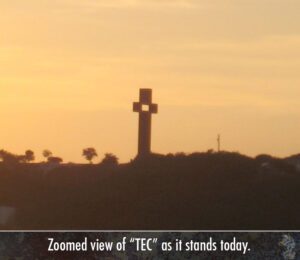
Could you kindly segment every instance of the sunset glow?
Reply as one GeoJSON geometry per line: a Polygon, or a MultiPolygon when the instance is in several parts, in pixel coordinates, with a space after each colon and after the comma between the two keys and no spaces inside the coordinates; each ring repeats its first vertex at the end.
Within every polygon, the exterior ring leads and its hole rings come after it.
{"type": "Polygon", "coordinates": [[[221,149],[236,151],[253,156],[262,153],[283,156],[299,153],[300,111],[300,0],[231,0],[225,1],[209,0],[28,0],[0,0],[0,86],[1,148],[16,153],[23,153],[27,149],[31,149],[36,153],[38,161],[42,160],[42,150],[48,149],[68,162],[83,162],[82,149],[88,147],[96,148],[100,160],[105,152],[115,153],[123,163],[134,157],[137,150],[137,114],[132,112],[132,102],[138,100],[138,88],[153,88],[153,101],[159,105],[159,113],[153,117],[152,150],[159,153],[204,151],[217,148],[217,134],[221,134],[221,149]]]}

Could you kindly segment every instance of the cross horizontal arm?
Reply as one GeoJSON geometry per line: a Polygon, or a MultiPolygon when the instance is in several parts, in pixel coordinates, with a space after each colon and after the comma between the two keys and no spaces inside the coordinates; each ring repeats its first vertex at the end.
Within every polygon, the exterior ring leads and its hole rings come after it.
{"type": "Polygon", "coordinates": [[[133,110],[134,112],[143,113],[151,113],[156,114],[158,111],[158,105],[156,104],[144,104],[140,102],[134,102],[133,105],[133,110]],[[144,111],[143,106],[146,106],[147,107],[144,111]]]}

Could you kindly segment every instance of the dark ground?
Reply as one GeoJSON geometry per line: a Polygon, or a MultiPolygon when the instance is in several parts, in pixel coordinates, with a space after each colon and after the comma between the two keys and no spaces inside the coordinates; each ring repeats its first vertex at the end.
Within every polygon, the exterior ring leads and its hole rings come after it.
{"type": "Polygon", "coordinates": [[[112,230],[145,229],[208,230],[245,229],[274,229],[278,230],[295,229],[300,229],[300,172],[287,160],[275,159],[268,156],[260,156],[254,159],[234,153],[222,153],[198,153],[187,156],[183,155],[155,156],[146,161],[134,161],[128,164],[118,166],[84,165],[62,165],[45,173],[45,164],[22,164],[11,166],[0,163],[0,205],[12,206],[17,208],[17,214],[15,220],[0,228],[5,229],[56,229],[112,230]]]}

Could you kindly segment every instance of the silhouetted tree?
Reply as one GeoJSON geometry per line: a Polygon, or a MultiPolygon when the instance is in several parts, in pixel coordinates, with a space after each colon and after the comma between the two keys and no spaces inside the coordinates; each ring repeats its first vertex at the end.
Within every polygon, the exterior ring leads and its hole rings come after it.
{"type": "Polygon", "coordinates": [[[117,156],[111,153],[106,153],[105,156],[101,162],[101,165],[110,166],[117,166],[118,164],[118,160],[117,156]]]}
{"type": "Polygon", "coordinates": [[[20,160],[20,156],[18,156],[7,151],[2,149],[1,151],[0,149],[0,159],[5,163],[10,163],[8,164],[14,163],[18,163],[20,160]]]}
{"type": "Polygon", "coordinates": [[[49,156],[48,158],[48,162],[51,163],[59,164],[63,162],[63,159],[59,157],[49,156]]]}
{"type": "Polygon", "coordinates": [[[84,149],[83,150],[82,157],[83,155],[86,159],[87,160],[91,163],[92,163],[93,158],[98,156],[96,151],[95,148],[90,148],[92,147],[84,149]]]}
{"type": "Polygon", "coordinates": [[[52,156],[52,152],[49,150],[45,149],[43,152],[43,156],[47,159],[52,156]]]}
{"type": "Polygon", "coordinates": [[[30,162],[35,160],[35,156],[33,151],[31,150],[26,150],[25,152],[24,161],[26,162],[30,162]]]}

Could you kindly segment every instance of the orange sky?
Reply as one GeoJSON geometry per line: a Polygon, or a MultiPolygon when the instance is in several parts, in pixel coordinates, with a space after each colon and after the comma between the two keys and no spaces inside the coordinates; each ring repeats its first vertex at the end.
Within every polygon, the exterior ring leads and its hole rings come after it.
{"type": "Polygon", "coordinates": [[[63,157],[65,162],[80,162],[84,160],[81,156],[82,148],[91,146],[96,148],[101,159],[105,152],[113,152],[124,162],[135,156],[137,143],[137,114],[131,112],[132,101],[137,101],[139,87],[153,89],[154,101],[159,104],[159,113],[153,117],[153,151],[164,153],[182,151],[186,152],[201,151],[216,147],[216,137],[219,132],[222,136],[222,148],[251,155],[269,153],[278,156],[286,156],[300,151],[299,124],[300,104],[300,2],[296,0],[99,0],[0,0],[0,84],[1,148],[17,153],[22,153],[27,149],[35,150],[39,161],[43,149],[50,149],[55,155],[63,157]]]}

